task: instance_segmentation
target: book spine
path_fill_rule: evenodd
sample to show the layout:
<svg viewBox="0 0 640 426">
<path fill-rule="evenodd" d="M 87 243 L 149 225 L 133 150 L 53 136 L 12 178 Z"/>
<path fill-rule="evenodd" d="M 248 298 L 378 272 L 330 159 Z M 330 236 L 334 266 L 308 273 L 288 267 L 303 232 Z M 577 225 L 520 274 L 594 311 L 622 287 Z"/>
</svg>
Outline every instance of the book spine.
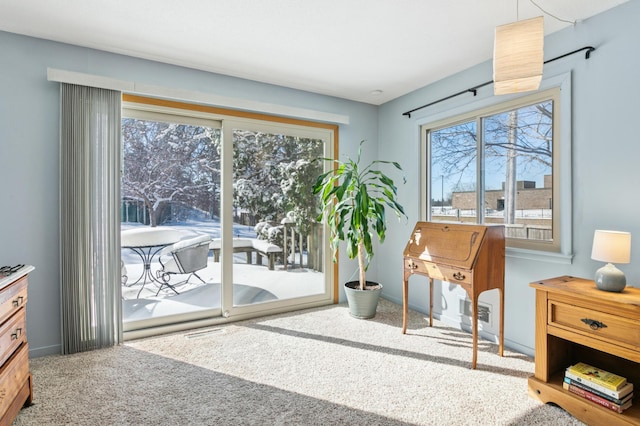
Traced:
<svg viewBox="0 0 640 426">
<path fill-rule="evenodd" d="M 567 368 L 570 372 L 588 381 L 611 390 L 614 391 L 618 391 L 626 382 L 626 378 L 605 371 L 597 369 L 589 365 L 582 363 L 578 364 Z M 603 376 L 602 378 L 584 373 L 595 370 L 599 371 Z M 605 380 L 605 377 L 609 379 L 611 380 Z"/>
<path fill-rule="evenodd" d="M 612 390 L 606 387 L 602 386 L 597 383 L 588 380 L 572 372 L 567 369 L 565 372 L 565 376 L 584 385 L 594 389 L 605 394 L 610 397 L 618 399 L 619 397 L 619 392 Z"/>
<path fill-rule="evenodd" d="M 565 382 L 563 385 L 564 388 L 574 394 L 598 404 L 599 405 L 618 413 L 624 412 L 621 406 L 583 389 Z"/>
<path fill-rule="evenodd" d="M 575 380 L 570 379 L 569 377 L 565 377 L 564 381 L 569 384 L 580 388 L 593 393 L 596 395 L 606 399 L 614 403 L 619 405 L 623 404 L 623 400 L 619 398 L 616 398 L 589 386 L 579 382 Z M 627 397 L 625 395 L 625 400 Z"/>
</svg>

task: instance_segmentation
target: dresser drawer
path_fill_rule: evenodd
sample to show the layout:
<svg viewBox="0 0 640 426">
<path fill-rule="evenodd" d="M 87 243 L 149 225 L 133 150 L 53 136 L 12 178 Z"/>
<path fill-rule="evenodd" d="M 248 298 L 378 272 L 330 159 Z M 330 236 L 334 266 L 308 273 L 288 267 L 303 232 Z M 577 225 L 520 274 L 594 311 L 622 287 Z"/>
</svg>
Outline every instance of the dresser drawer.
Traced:
<svg viewBox="0 0 640 426">
<path fill-rule="evenodd" d="M 0 292 L 0 324 L 2 322 L 27 303 L 27 276 L 24 276 L 8 286 L 4 290 Z"/>
<path fill-rule="evenodd" d="M 20 348 L 0 369 L 0 394 L 3 398 L 0 398 L 0 413 L 5 413 L 10 407 L 28 379 L 29 375 L 28 344 L 24 343 Z M 22 407 L 23 400 L 20 404 Z"/>
<path fill-rule="evenodd" d="M 21 344 L 26 342 L 26 309 L 20 309 L 16 314 L 0 326 L 0 365 L 6 361 L 11 355 Z"/>
<path fill-rule="evenodd" d="M 472 275 L 471 271 L 449 267 L 430 262 L 410 259 L 405 259 L 405 269 L 410 270 L 413 272 L 424 274 L 432 278 L 448 282 L 456 283 L 471 284 L 472 280 Z"/>
<path fill-rule="evenodd" d="M 555 300 L 549 300 L 548 317 L 548 324 L 562 328 L 570 331 L 574 331 L 582 335 L 593 337 L 613 343 L 626 346 L 632 349 L 640 350 L 640 321 L 594 310 L 570 304 Z"/>
</svg>

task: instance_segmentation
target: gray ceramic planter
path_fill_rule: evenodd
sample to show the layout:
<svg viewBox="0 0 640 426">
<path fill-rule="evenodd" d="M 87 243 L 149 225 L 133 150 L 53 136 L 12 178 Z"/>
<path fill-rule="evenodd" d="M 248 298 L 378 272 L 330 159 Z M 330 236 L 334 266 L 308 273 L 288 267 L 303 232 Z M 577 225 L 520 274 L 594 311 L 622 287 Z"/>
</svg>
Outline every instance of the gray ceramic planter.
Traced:
<svg viewBox="0 0 640 426">
<path fill-rule="evenodd" d="M 382 285 L 367 280 L 367 286 L 373 286 L 373 289 L 359 290 L 359 281 L 351 281 L 344 284 L 344 288 L 348 303 L 350 315 L 356 318 L 363 319 L 373 318 L 375 316 L 378 302 L 382 289 Z"/>
</svg>

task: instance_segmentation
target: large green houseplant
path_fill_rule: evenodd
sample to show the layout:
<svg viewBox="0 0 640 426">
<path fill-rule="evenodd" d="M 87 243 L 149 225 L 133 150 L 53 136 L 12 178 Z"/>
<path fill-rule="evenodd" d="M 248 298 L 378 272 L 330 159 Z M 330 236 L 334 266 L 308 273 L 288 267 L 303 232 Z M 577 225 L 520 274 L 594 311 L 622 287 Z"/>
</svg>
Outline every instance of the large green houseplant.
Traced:
<svg viewBox="0 0 640 426">
<path fill-rule="evenodd" d="M 364 166 L 360 164 L 364 140 L 360 142 L 356 160 L 350 159 L 343 161 L 335 159 L 322 159 L 334 163 L 334 169 L 319 175 L 313 188 L 314 194 L 319 194 L 322 209 L 317 221 L 324 221 L 329 229 L 334 262 L 338 260 L 336 256 L 340 240 L 346 242 L 347 254 L 350 259 L 358 258 L 359 280 L 345 283 L 345 287 L 351 315 L 360 318 L 370 318 L 374 316 L 378 298 L 382 287 L 379 283 L 367 282 L 366 273 L 374 253 L 373 235 L 377 235 L 380 243 L 384 242 L 387 228 L 386 207 L 392 210 L 399 219 L 406 216 L 403 207 L 397 202 L 397 188 L 390 177 L 378 169 L 380 165 L 394 166 L 397 170 L 403 170 L 397 162 L 375 160 Z M 369 307 L 352 306 L 359 301 L 365 302 Z M 366 301 L 370 296 L 374 298 L 371 302 Z"/>
</svg>

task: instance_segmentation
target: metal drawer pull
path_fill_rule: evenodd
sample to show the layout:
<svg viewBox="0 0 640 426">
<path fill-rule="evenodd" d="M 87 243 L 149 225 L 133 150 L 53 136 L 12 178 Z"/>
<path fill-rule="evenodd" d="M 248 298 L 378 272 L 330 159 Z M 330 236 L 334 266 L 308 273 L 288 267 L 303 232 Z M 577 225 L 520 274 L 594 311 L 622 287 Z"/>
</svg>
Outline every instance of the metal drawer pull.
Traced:
<svg viewBox="0 0 640 426">
<path fill-rule="evenodd" d="M 457 272 L 453 274 L 453 278 L 455 278 L 457 280 L 463 280 L 465 279 L 465 275 L 460 272 Z"/>
<path fill-rule="evenodd" d="M 13 300 L 13 306 L 16 307 L 20 306 L 23 302 L 24 297 L 20 296 L 19 297 Z"/>
<path fill-rule="evenodd" d="M 17 328 L 15 332 L 11 334 L 11 340 L 16 340 L 21 334 L 22 330 L 21 328 Z"/>
<path fill-rule="evenodd" d="M 608 326 L 607 325 L 599 321 L 587 318 L 585 318 L 581 319 L 581 321 L 588 325 L 592 330 L 597 330 L 601 328 L 605 328 Z"/>
<path fill-rule="evenodd" d="M 412 261 L 410 261 L 408 265 L 409 268 L 412 269 L 417 269 L 418 267 L 418 265 Z"/>
</svg>

